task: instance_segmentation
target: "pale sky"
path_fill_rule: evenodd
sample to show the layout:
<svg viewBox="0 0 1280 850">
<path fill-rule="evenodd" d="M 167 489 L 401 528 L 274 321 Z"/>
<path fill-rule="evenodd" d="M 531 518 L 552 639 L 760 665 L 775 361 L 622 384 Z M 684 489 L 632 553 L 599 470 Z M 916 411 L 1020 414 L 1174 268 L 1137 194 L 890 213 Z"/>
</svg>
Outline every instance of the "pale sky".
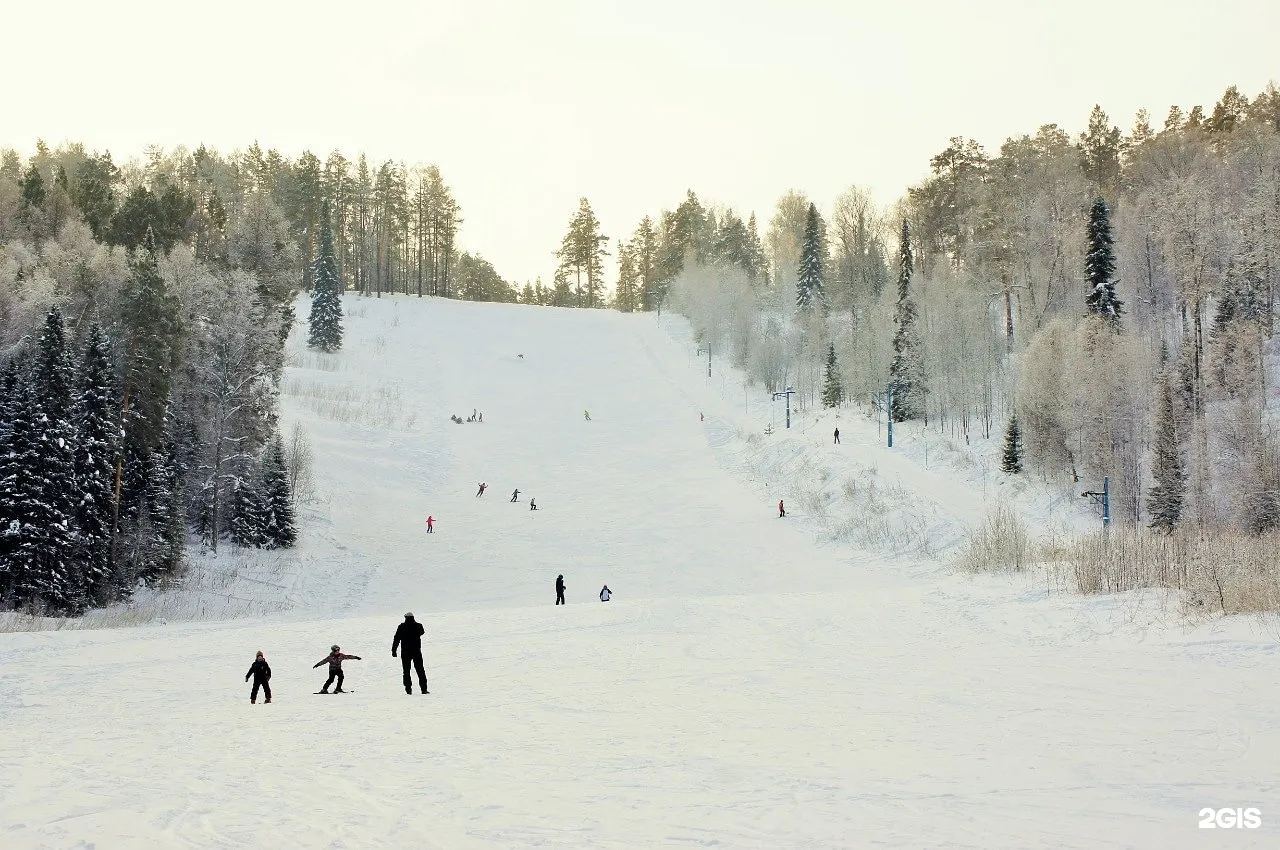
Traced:
<svg viewBox="0 0 1280 850">
<path fill-rule="evenodd" d="M 1 144 L 30 153 L 38 136 L 51 144 L 77 140 L 125 161 L 151 144 L 245 148 L 255 140 L 293 156 L 308 148 L 323 159 L 330 150 L 439 165 L 464 209 L 460 246 L 484 254 L 508 280 L 551 279 L 556 248 L 581 195 L 589 197 L 609 237 L 627 237 L 644 214 L 675 207 L 687 189 L 767 222 L 776 199 L 790 187 L 805 191 L 825 209 L 850 184 L 864 186 L 886 205 L 927 174 L 929 160 L 954 135 L 972 136 L 994 153 L 1005 138 L 1053 121 L 1078 134 L 1095 101 L 1126 131 L 1137 108 L 1148 107 L 1158 128 L 1170 104 L 1212 106 L 1229 84 L 1251 97 L 1279 75 L 1279 0 L 975 0 L 857 0 L 852 2 L 717 0 L 530 0 L 307 2 L 224 0 L 203 4 L 150 0 L 7 0 L 0 9 Z"/>
</svg>

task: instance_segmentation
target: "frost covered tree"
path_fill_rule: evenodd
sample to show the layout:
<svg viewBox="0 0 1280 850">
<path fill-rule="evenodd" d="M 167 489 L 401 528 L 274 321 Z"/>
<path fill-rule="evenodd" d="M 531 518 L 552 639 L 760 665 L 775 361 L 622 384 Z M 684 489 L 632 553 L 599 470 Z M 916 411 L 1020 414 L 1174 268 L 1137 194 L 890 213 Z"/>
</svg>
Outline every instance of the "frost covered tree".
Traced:
<svg viewBox="0 0 1280 850">
<path fill-rule="evenodd" d="M 343 336 L 341 295 L 343 287 L 338 275 L 333 246 L 332 232 L 327 207 L 322 216 L 319 245 L 315 265 L 308 346 L 328 352 L 339 350 L 342 346 Z"/>
<path fill-rule="evenodd" d="M 277 432 L 269 442 L 262 466 L 262 481 L 261 486 L 262 514 L 261 531 L 265 548 L 271 549 L 292 547 L 297 540 L 290 472 L 285 461 L 285 454 L 281 437 Z"/>
<path fill-rule="evenodd" d="M 1119 331 L 1123 305 L 1116 294 L 1114 277 L 1115 261 L 1109 210 L 1103 198 L 1096 198 L 1091 209 L 1087 233 L 1087 251 L 1085 263 L 1085 272 L 1087 292 L 1086 305 L 1088 313 L 1102 319 L 1115 331 Z"/>
<path fill-rule="evenodd" d="M 1171 533 L 1181 519 L 1186 486 L 1181 455 L 1181 443 L 1177 419 L 1175 415 L 1170 380 L 1167 375 L 1162 378 L 1156 424 L 1155 442 L 1152 463 L 1155 483 L 1148 493 L 1146 506 L 1151 519 L 1150 527 Z"/>
<path fill-rule="evenodd" d="M 1013 474 L 1020 474 L 1023 470 L 1023 457 L 1024 451 L 1020 427 L 1016 414 L 1011 417 L 1006 430 L 1001 466 L 1002 471 Z"/>
<path fill-rule="evenodd" d="M 814 203 L 810 203 L 806 217 L 799 265 L 797 271 L 797 291 L 796 304 L 798 309 L 805 310 L 817 306 L 826 309 L 826 297 L 824 289 L 826 248 L 823 224 Z"/>
<path fill-rule="evenodd" d="M 264 547 L 266 540 L 264 529 L 264 501 L 258 487 L 257 482 L 246 476 L 238 481 L 235 486 L 232 503 L 231 541 L 243 547 Z"/>
<path fill-rule="evenodd" d="M 925 387 L 922 346 L 916 326 L 917 308 L 911 293 L 911 285 L 914 272 L 914 261 L 909 224 L 904 218 L 902 225 L 899 258 L 898 297 L 895 312 L 895 334 L 893 340 L 894 355 L 890 368 L 890 380 L 893 391 L 892 417 L 898 422 L 921 418 L 924 414 L 924 401 Z"/>
<path fill-rule="evenodd" d="M 17 476 L 18 468 L 17 448 L 14 441 L 14 433 L 26 401 L 16 363 L 9 360 L 0 379 L 0 602 L 12 602 L 16 590 L 17 562 L 12 558 L 18 538 L 14 533 L 14 523 L 20 519 L 18 496 L 14 488 L 24 480 Z"/>
<path fill-rule="evenodd" d="M 822 394 L 822 403 L 824 408 L 832 408 L 837 407 L 844 401 L 844 390 L 840 375 L 834 343 L 829 343 L 826 363 L 824 383 Z"/>
<path fill-rule="evenodd" d="M 112 535 L 114 462 L 119 442 L 119 423 L 108 342 L 100 326 L 95 323 L 89 328 L 79 378 L 79 390 L 74 412 L 76 435 L 74 458 L 77 540 L 76 548 L 85 597 L 91 602 L 102 604 L 113 598 L 112 567 Z"/>
</svg>

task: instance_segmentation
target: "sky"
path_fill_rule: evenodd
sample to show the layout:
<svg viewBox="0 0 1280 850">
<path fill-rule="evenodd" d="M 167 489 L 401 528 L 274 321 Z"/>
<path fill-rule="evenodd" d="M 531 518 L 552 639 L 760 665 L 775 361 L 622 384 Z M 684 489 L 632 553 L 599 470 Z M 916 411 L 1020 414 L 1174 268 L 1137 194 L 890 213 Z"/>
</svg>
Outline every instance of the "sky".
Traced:
<svg viewBox="0 0 1280 850">
<path fill-rule="evenodd" d="M 255 141 L 288 154 L 366 151 L 372 158 L 438 164 L 464 210 L 460 246 L 488 257 L 508 280 L 551 279 L 559 242 L 583 195 L 589 199 L 610 238 L 627 238 L 643 215 L 674 208 L 690 187 L 703 199 L 767 220 L 778 197 L 791 188 L 805 192 L 827 210 L 841 191 L 857 184 L 887 206 L 927 174 L 929 159 L 957 135 L 976 139 L 994 153 L 1003 140 L 1053 122 L 1076 135 L 1096 102 L 1126 131 L 1137 108 L 1148 107 L 1157 127 L 1171 104 L 1212 106 L 1230 84 L 1252 97 L 1280 73 L 1275 46 L 1280 6 L 1275 0 L 977 0 L 968 4 L 930 0 L 774 0 L 655 0 L 621 3 L 604 0 L 469 0 L 465 2 L 234 0 L 202 5 L 142 0 L 11 0 L 0 13 L 0 28 L 9 34 L 0 55 L 0 78 L 8 82 L 0 110 L 0 145 L 31 153 L 36 141 L 79 141 L 126 161 L 152 144 L 243 149 Z"/>
</svg>

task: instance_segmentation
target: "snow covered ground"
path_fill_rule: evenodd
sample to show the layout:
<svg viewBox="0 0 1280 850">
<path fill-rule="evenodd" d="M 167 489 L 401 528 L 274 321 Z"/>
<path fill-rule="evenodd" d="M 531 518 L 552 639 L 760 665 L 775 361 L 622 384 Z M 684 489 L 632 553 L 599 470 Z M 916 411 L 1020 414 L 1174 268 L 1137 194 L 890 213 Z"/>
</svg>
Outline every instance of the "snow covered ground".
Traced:
<svg viewBox="0 0 1280 850">
<path fill-rule="evenodd" d="M 883 448 L 874 423 L 855 411 L 799 415 L 790 433 L 762 392 L 746 395 L 718 362 L 709 380 L 679 319 L 412 299 L 348 300 L 347 349 L 327 357 L 294 343 L 284 402 L 286 425 L 302 423 L 316 447 L 316 499 L 306 510 L 299 550 L 259 561 L 228 553 L 200 560 L 199 582 L 168 618 L 137 627 L 0 634 L 0 848 L 283 847 L 762 847 L 1280 847 L 1280 687 L 1275 635 L 1251 618 L 1189 625 L 1149 598 L 1060 596 L 1025 578 L 958 576 L 936 561 L 1001 497 L 1041 526 L 1093 522 L 1071 494 L 1009 482 L 981 459 L 906 429 L 893 452 Z M 431 696 L 405 696 L 389 641 L 405 609 L 426 623 Z M 346 662 L 350 695 L 312 696 L 325 677 L 310 667 L 336 642 L 365 660 Z M 242 676 L 260 647 L 273 665 L 274 704 L 250 706 Z M 1258 807 L 1258 829 L 1198 829 L 1201 808 Z M 553 607 L 553 580 L 564 573 L 570 605 Z M 608 605 L 595 600 L 604 582 L 616 592 Z M 485 423 L 453 424 L 475 408 Z"/>
</svg>

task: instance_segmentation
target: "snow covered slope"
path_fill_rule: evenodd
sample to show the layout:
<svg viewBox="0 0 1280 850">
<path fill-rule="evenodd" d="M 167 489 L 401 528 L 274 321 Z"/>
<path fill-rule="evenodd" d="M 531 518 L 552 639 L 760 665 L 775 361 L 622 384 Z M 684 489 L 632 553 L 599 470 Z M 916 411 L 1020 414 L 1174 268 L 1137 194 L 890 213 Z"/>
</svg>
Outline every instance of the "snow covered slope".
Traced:
<svg viewBox="0 0 1280 850">
<path fill-rule="evenodd" d="M 239 559 L 221 589 L 290 609 L 255 619 L 0 635 L 0 848 L 481 847 L 1268 847 L 1280 845 L 1276 644 L 1244 618 L 1185 631 L 1134 598 L 1084 599 L 1051 595 L 1020 580 L 960 578 L 931 562 L 1005 485 L 983 469 L 941 472 L 912 433 L 894 454 L 877 446 L 874 423 L 843 413 L 841 447 L 829 446 L 832 419 L 805 414 L 791 433 L 761 434 L 770 402 L 738 397 L 717 363 L 710 382 L 679 321 L 645 316 L 435 301 L 348 299 L 347 349 L 327 358 L 296 347 L 284 398 L 286 426 L 301 421 L 315 441 L 317 502 L 305 512 L 300 550 L 257 572 Z M 431 696 L 404 695 L 389 640 L 405 609 L 425 621 Z M 347 662 L 349 695 L 313 696 L 324 676 L 310 668 L 334 641 L 365 660 Z M 259 647 L 273 664 L 274 704 L 250 706 L 242 678 Z M 1010 497 L 1031 516 L 1084 521 L 1068 497 L 1027 491 Z M 1261 828 L 1199 830 L 1200 808 L 1259 807 Z M 556 574 L 565 574 L 570 605 L 552 606 Z M 608 605 L 594 600 L 605 581 L 616 593 Z M 776 519 L 776 499 L 786 498 L 791 517 Z M 485 423 L 453 424 L 477 408 Z"/>
</svg>

